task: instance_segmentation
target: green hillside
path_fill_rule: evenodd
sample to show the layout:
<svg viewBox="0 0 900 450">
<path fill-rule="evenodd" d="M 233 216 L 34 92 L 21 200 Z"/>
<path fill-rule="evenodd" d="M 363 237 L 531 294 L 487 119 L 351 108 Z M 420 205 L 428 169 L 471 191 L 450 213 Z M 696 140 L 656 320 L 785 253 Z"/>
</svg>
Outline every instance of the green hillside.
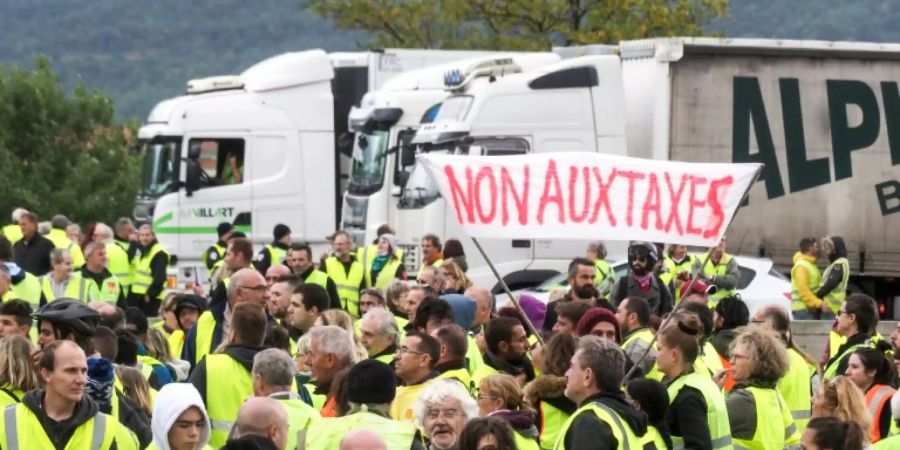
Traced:
<svg viewBox="0 0 900 450">
<path fill-rule="evenodd" d="M 321 47 L 327 50 L 354 50 L 366 41 L 360 33 L 333 30 L 330 23 L 303 9 L 299 0 L 261 0 L 250 2 L 231 0 L 206 0 L 186 1 L 160 0 L 140 2 L 70 0 L 0 0 L 0 29 L 4 30 L 0 44 L 0 62 L 30 66 L 33 54 L 46 53 L 64 82 L 70 84 L 79 80 L 114 98 L 119 118 L 135 117 L 142 120 L 158 100 L 182 93 L 187 79 L 218 74 L 237 73 L 263 58 L 287 51 Z M 900 42 L 900 2 L 893 0 L 731 0 L 731 19 L 708 25 L 710 31 L 721 30 L 727 36 L 777 37 L 807 39 L 889 41 Z"/>
</svg>

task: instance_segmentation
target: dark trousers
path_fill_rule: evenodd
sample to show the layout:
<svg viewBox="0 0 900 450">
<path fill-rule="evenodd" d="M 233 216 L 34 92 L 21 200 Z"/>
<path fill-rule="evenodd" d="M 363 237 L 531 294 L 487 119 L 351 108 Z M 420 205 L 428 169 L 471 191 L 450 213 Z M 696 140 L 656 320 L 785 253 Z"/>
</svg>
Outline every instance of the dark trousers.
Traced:
<svg viewBox="0 0 900 450">
<path fill-rule="evenodd" d="M 128 293 L 129 294 L 126 300 L 126 305 L 130 307 L 134 307 L 143 311 L 146 317 L 158 317 L 161 304 L 161 300 L 157 298 L 150 298 L 148 302 L 145 294 Z"/>
</svg>

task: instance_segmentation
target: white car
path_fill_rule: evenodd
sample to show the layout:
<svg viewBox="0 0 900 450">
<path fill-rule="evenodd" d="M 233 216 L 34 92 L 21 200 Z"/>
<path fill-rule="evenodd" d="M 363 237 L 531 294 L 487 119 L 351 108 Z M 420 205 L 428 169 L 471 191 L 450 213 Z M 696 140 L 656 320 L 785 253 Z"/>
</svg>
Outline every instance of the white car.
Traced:
<svg viewBox="0 0 900 450">
<path fill-rule="evenodd" d="M 790 301 L 791 293 L 790 281 L 782 274 L 774 270 L 772 261 L 768 259 L 740 256 L 735 256 L 741 275 L 741 279 L 737 289 L 738 294 L 747 305 L 751 316 L 761 307 L 773 304 L 777 304 L 785 308 L 787 312 L 791 311 Z M 566 278 L 567 274 L 563 273 L 550 278 L 534 288 L 514 291 L 514 295 L 528 294 L 546 303 L 549 301 L 550 292 L 556 289 L 568 289 Z M 624 277 L 628 269 L 627 260 L 622 259 L 610 260 L 610 265 L 615 269 L 617 279 Z M 495 296 L 497 309 L 502 307 L 510 301 L 505 293 L 500 293 Z"/>
</svg>

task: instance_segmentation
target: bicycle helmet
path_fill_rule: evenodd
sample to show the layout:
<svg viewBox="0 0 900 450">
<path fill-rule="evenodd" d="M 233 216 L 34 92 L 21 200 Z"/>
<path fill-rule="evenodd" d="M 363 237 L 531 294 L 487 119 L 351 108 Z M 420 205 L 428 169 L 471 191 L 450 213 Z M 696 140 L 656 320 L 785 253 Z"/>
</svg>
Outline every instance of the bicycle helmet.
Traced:
<svg viewBox="0 0 900 450">
<path fill-rule="evenodd" d="M 90 337 L 94 336 L 96 326 L 99 321 L 100 317 L 99 313 L 89 307 L 84 303 L 71 298 L 60 298 L 45 305 L 39 309 L 32 315 L 38 322 L 45 321 L 55 324 L 63 325 L 69 328 L 79 335 Z"/>
<path fill-rule="evenodd" d="M 628 259 L 629 265 L 633 263 L 634 259 L 639 256 L 642 257 L 647 258 L 649 267 L 653 267 L 659 259 L 659 255 L 655 246 L 651 243 L 644 241 L 633 241 L 629 244 L 628 251 Z"/>
</svg>

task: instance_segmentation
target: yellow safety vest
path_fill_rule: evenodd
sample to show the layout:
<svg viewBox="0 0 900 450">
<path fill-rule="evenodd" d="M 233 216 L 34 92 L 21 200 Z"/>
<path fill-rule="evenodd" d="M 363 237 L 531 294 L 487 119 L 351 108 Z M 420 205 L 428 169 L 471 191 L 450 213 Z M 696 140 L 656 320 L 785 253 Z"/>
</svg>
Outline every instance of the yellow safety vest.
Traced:
<svg viewBox="0 0 900 450">
<path fill-rule="evenodd" d="M 751 450 L 781 450 L 793 442 L 799 443 L 800 437 L 797 427 L 793 421 L 791 414 L 777 390 L 769 388 L 750 387 L 746 388 L 752 395 L 754 400 L 756 417 L 756 430 L 751 440 L 734 438 L 735 448 Z M 781 420 L 777 420 L 780 416 Z"/>
<path fill-rule="evenodd" d="M 42 290 L 41 280 L 37 277 L 25 271 L 25 278 L 17 284 L 10 284 L 10 291 L 12 294 L 12 298 L 17 298 L 26 301 L 31 304 L 35 311 L 39 307 Z"/>
<path fill-rule="evenodd" d="M 630 427 L 616 412 L 607 406 L 600 402 L 592 402 L 579 408 L 565 423 L 560 430 L 555 447 L 556 450 L 565 449 L 565 437 L 568 430 L 579 414 L 586 413 L 594 414 L 609 426 L 613 435 L 618 443 L 617 450 L 639 450 L 642 448 L 639 438 Z"/>
<path fill-rule="evenodd" d="M 211 435 L 209 444 L 216 448 L 223 446 L 226 442 L 230 431 L 238 414 L 240 408 L 246 398 L 253 396 L 252 378 L 250 372 L 240 363 L 226 354 L 208 354 L 206 358 L 206 380 L 207 394 L 205 400 L 211 426 Z"/>
<path fill-rule="evenodd" d="M 792 311 L 805 311 L 809 307 L 802 301 L 794 272 L 797 268 L 802 267 L 808 272 L 808 282 L 809 288 L 814 294 L 820 286 L 821 279 L 819 269 L 812 263 L 804 258 L 798 258 L 791 271 L 791 303 Z"/>
<path fill-rule="evenodd" d="M 105 245 L 108 257 L 107 269 L 117 278 L 123 289 L 127 289 L 132 283 L 133 271 L 134 267 L 128 257 L 127 249 L 123 249 L 121 245 L 118 241 L 111 242 Z"/>
<path fill-rule="evenodd" d="M 2 231 L 5 236 L 10 242 L 11 245 L 13 245 L 24 237 L 21 231 L 21 227 L 17 224 L 8 224 L 3 227 Z"/>
<path fill-rule="evenodd" d="M 343 263 L 335 256 L 325 259 L 325 266 L 327 275 L 334 281 L 342 304 L 342 308 L 355 318 L 359 318 L 359 299 L 360 295 L 359 290 L 364 277 L 362 264 L 358 261 L 353 261 L 350 267 L 350 272 L 346 274 Z"/>
<path fill-rule="evenodd" d="M 289 430 L 287 436 L 287 442 L 286 449 L 295 449 L 297 445 L 297 435 L 300 430 L 308 429 L 312 421 L 321 417 L 318 411 L 311 406 L 296 398 L 289 398 L 285 399 L 276 399 L 284 408 L 288 415 Z"/>
<path fill-rule="evenodd" d="M 719 264 L 715 264 L 709 257 L 707 252 L 701 259 L 701 261 L 706 261 L 706 263 L 703 267 L 703 272 L 706 277 L 710 279 L 715 276 L 722 276 L 727 275 L 727 268 L 732 259 L 732 255 L 725 253 L 724 252 L 721 258 Z M 720 299 L 733 296 L 737 293 L 735 289 L 717 289 L 716 293 L 708 296 L 708 305 L 711 309 L 715 307 Z"/>
<path fill-rule="evenodd" d="M 216 320 L 211 311 L 207 310 L 200 315 L 196 324 L 195 341 L 195 366 L 206 355 L 210 353 L 212 349 L 214 331 L 217 324 Z"/>
<path fill-rule="evenodd" d="M 71 241 L 64 230 L 56 229 L 52 229 L 46 236 L 54 245 L 56 248 L 67 249 L 72 257 L 73 263 L 73 267 L 81 267 L 86 262 L 82 250 L 78 244 Z"/>
<path fill-rule="evenodd" d="M 823 369 L 823 379 L 830 380 L 842 374 L 837 373 L 838 366 L 843 359 L 857 350 L 861 348 L 875 348 L 873 338 L 870 338 L 862 343 L 851 346 L 848 348 L 836 358 L 832 357 L 830 360 L 831 364 L 827 363 Z"/>
<path fill-rule="evenodd" d="M 616 280 L 616 276 L 615 272 L 606 260 L 598 259 L 594 261 L 595 271 L 595 280 L 594 282 L 601 294 L 606 294 L 610 291 Z"/>
<path fill-rule="evenodd" d="M 421 270 L 426 267 L 434 267 L 436 268 L 442 266 L 444 259 L 437 259 L 439 260 L 435 260 L 432 264 L 428 265 L 422 263 L 418 273 L 417 274 L 417 280 L 418 278 L 418 274 L 421 273 Z"/>
<path fill-rule="evenodd" d="M 472 378 L 467 369 L 463 368 L 459 369 L 454 369 L 446 371 L 437 376 L 436 379 L 448 379 L 455 380 L 462 384 L 466 391 L 475 396 L 477 386 L 473 382 Z"/>
<path fill-rule="evenodd" d="M 98 300 L 115 305 L 117 303 L 122 287 L 119 280 L 115 275 L 111 275 L 103 280 L 99 286 L 94 279 L 90 279 L 91 289 L 95 294 L 94 300 Z"/>
<path fill-rule="evenodd" d="M 312 404 L 311 406 L 317 411 L 321 411 L 327 401 L 327 395 L 321 394 L 316 394 L 315 392 L 316 386 L 312 383 L 303 384 L 300 388 L 306 391 L 311 400 Z"/>
<path fill-rule="evenodd" d="M 378 244 L 373 244 L 365 247 L 358 247 L 356 255 L 358 261 L 362 261 L 364 265 L 365 277 L 367 286 L 372 286 L 371 273 L 375 258 L 377 257 L 378 249 Z M 399 262 L 402 262 L 403 258 L 403 251 L 400 249 L 396 249 L 394 253 L 394 259 Z M 390 272 L 392 277 L 396 270 L 396 266 L 393 271 Z M 384 268 L 381 273 L 385 272 Z M 376 288 L 377 284 L 378 280 L 376 280 Z"/>
<path fill-rule="evenodd" d="M 379 273 L 376 279 L 375 287 L 382 290 L 386 289 L 396 278 L 395 277 L 397 271 L 401 264 L 401 260 L 392 258 L 391 257 Z M 367 285 L 371 286 L 371 270 L 366 272 Z"/>
<path fill-rule="evenodd" d="M 215 249 L 218 256 L 212 266 L 210 266 L 209 259 L 209 253 L 208 249 L 202 254 L 202 258 L 204 265 L 211 269 L 214 269 L 216 264 L 220 264 L 223 260 L 224 255 L 226 251 L 226 247 L 220 245 L 219 245 L 218 241 L 211 246 Z"/>
<path fill-rule="evenodd" d="M 664 266 L 667 272 L 670 273 L 673 280 L 681 272 L 686 272 L 691 273 L 695 258 L 693 255 L 687 255 L 681 263 L 676 263 L 673 259 L 668 256 L 664 258 Z M 676 285 L 674 301 L 676 306 L 680 303 L 681 297 L 680 288 L 679 290 Z"/>
<path fill-rule="evenodd" d="M 326 273 L 316 269 L 314 269 L 307 277 L 304 281 L 305 283 L 318 285 L 327 290 L 327 283 L 329 278 Z"/>
<path fill-rule="evenodd" d="M 168 261 L 169 255 L 157 242 L 146 255 L 142 254 L 137 260 L 134 279 L 131 288 L 131 292 L 137 294 L 146 294 L 153 281 L 151 263 L 155 256 L 159 253 L 163 253 Z M 161 300 L 165 298 L 165 293 L 163 288 L 156 297 Z"/>
<path fill-rule="evenodd" d="M 466 360 L 467 368 L 474 381 L 475 374 L 482 366 L 486 365 L 483 360 L 483 356 L 480 351 L 474 336 L 467 335 L 467 351 L 465 356 Z M 476 389 L 479 381 L 479 379 L 476 383 Z"/>
<path fill-rule="evenodd" d="M 559 432 L 568 420 L 570 418 L 570 414 L 558 408 L 547 402 L 540 400 L 538 405 L 542 421 L 539 428 L 539 445 L 541 449 L 548 450 L 552 450 L 558 440 Z"/>
<path fill-rule="evenodd" d="M 718 353 L 710 342 L 706 341 L 702 348 L 702 358 L 705 365 L 710 374 L 710 375 L 714 375 L 725 368 L 724 367 Z"/>
<path fill-rule="evenodd" d="M 63 293 L 62 297 L 72 298 L 86 303 L 92 300 L 92 287 L 96 285 L 89 280 L 84 278 L 77 272 L 70 273 L 70 275 Z M 48 303 L 59 298 L 54 294 L 50 277 L 50 273 L 40 278 L 40 282 L 44 296 Z"/>
<path fill-rule="evenodd" d="M 838 314 L 842 303 L 844 302 L 849 281 L 850 271 L 850 266 L 847 258 L 842 257 L 837 259 L 827 267 L 822 276 L 822 280 L 827 280 L 831 272 L 835 266 L 841 266 L 842 270 L 842 277 L 840 283 L 831 292 L 827 293 L 823 299 L 834 314 Z"/>
<path fill-rule="evenodd" d="M 639 341 L 643 341 L 649 345 L 653 342 L 654 336 L 652 332 L 649 328 L 644 328 L 629 334 L 621 346 L 622 350 L 628 348 L 632 342 Z"/>
<path fill-rule="evenodd" d="M 513 432 L 513 433 L 516 450 L 540 450 L 538 443 L 536 439 L 532 437 L 527 437 L 516 431 Z"/>
<path fill-rule="evenodd" d="M 68 450 L 77 450 L 88 449 L 105 450 L 110 449 L 114 441 L 119 450 L 137 450 L 139 445 L 135 436 L 114 417 L 99 412 L 90 419 L 78 427 L 69 439 L 64 448 Z M 40 422 L 39 418 L 24 404 L 8 405 L 3 411 L 3 425 L 0 429 L 0 448 L 7 449 L 51 449 L 55 448 Z"/>
<path fill-rule="evenodd" d="M 872 445 L 874 450 L 900 450 L 900 435 L 894 435 L 887 438 L 880 440 Z M 896 421 L 892 421 L 892 425 L 893 423 Z"/>
<path fill-rule="evenodd" d="M 5 386 L 0 392 L 0 407 L 5 407 L 9 405 L 19 403 L 25 395 L 24 391 L 17 389 L 9 389 Z"/>
<path fill-rule="evenodd" d="M 678 377 L 667 387 L 670 403 L 674 401 L 682 388 L 688 386 L 700 391 L 703 396 L 707 406 L 707 427 L 709 431 L 713 449 L 733 449 L 730 425 L 725 400 L 720 390 L 710 377 L 696 372 Z M 685 444 L 682 437 L 672 435 L 673 449 L 683 449 Z"/>
<path fill-rule="evenodd" d="M 267 244 L 265 247 L 269 253 L 270 261 L 270 266 L 281 264 L 286 258 L 287 250 L 282 249 L 271 244 Z"/>
<path fill-rule="evenodd" d="M 391 417 L 395 420 L 409 422 L 411 423 L 415 421 L 415 417 L 413 411 L 414 406 L 418 399 L 421 392 L 426 386 L 430 385 L 433 380 L 428 380 L 426 382 L 410 386 L 397 386 L 396 391 L 395 400 L 391 403 L 390 412 Z"/>
<path fill-rule="evenodd" d="M 367 411 L 360 411 L 349 415 L 335 418 L 319 418 L 312 421 L 305 435 L 305 450 L 331 450 L 339 448 L 341 439 L 348 433 L 354 430 L 361 429 L 376 430 L 379 435 L 385 442 L 387 450 L 408 450 L 412 447 L 413 441 L 416 437 L 416 429 L 413 424 L 395 421 Z"/>
<path fill-rule="evenodd" d="M 151 442 L 151 444 L 144 450 L 160 450 L 158 446 L 154 443 L 156 442 Z M 200 450 L 217 450 L 208 445 L 204 445 Z"/>
<path fill-rule="evenodd" d="M 170 333 L 167 337 L 167 342 L 170 350 L 170 354 L 179 359 L 183 349 L 185 338 L 185 334 L 183 330 L 178 329 Z"/>
<path fill-rule="evenodd" d="M 811 377 L 816 373 L 816 368 L 808 363 L 804 357 L 797 351 L 791 348 L 787 349 L 789 364 L 788 371 L 778 382 L 777 387 L 791 413 L 793 419 L 799 430 L 804 430 L 811 417 Z"/>
<path fill-rule="evenodd" d="M 668 448 L 661 434 L 657 428 L 652 425 L 648 425 L 647 431 L 641 439 L 641 445 L 644 446 L 652 442 L 657 450 L 665 450 Z"/>
</svg>

